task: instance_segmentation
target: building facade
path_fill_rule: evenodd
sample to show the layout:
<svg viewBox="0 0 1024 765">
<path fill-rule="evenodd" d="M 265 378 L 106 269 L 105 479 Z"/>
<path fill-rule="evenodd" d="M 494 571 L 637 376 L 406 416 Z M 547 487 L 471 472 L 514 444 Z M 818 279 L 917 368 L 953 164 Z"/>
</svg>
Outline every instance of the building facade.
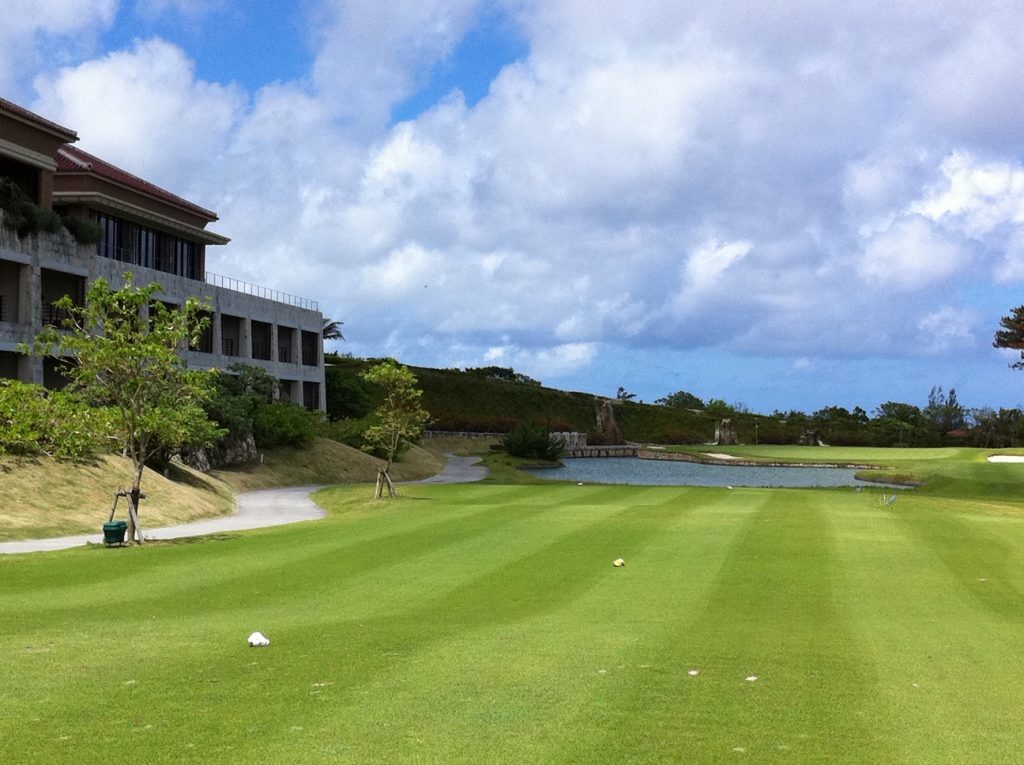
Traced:
<svg viewBox="0 0 1024 765">
<path fill-rule="evenodd" d="M 206 247 L 224 245 L 230 240 L 206 228 L 217 220 L 217 215 L 75 147 L 76 133 L 0 98 L 0 182 L 5 199 L 13 186 L 39 208 L 56 212 L 67 225 L 54 233 L 19 234 L 0 220 L 0 376 L 58 388 L 63 382 L 55 360 L 19 354 L 17 344 L 31 342 L 46 324 L 57 324 L 61 318 L 54 304 L 66 295 L 81 304 L 91 282 L 101 277 L 117 287 L 130 270 L 136 284 L 160 283 L 160 301 L 172 307 L 194 296 L 210 307 L 210 326 L 198 347 L 183 354 L 192 368 L 225 368 L 238 362 L 261 367 L 277 379 L 281 398 L 323 411 L 326 401 L 322 336 L 323 319 L 316 302 L 206 272 Z M 70 233 L 78 221 L 91 222 L 92 236 Z M 0 209 L 0 219 L 11 214 Z"/>
</svg>

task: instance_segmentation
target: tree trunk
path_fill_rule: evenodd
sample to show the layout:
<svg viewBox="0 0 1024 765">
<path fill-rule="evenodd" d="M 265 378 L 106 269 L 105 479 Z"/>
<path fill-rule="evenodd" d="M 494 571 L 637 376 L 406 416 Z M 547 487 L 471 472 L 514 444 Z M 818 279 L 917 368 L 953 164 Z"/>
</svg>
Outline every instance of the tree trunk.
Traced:
<svg viewBox="0 0 1024 765">
<path fill-rule="evenodd" d="M 400 496 L 394 484 L 391 479 L 387 470 L 385 470 L 382 475 L 387 484 L 389 492 L 389 497 L 394 498 Z"/>
<path fill-rule="evenodd" d="M 385 484 L 388 489 L 388 494 L 389 498 L 394 498 L 400 496 L 388 473 L 386 468 L 384 469 L 379 469 L 375 489 L 375 499 L 382 499 Z"/>
<path fill-rule="evenodd" d="M 140 489 L 142 477 L 144 469 L 144 464 L 138 462 L 135 467 L 135 471 L 134 482 L 128 498 L 129 502 L 128 505 L 129 519 L 127 532 L 127 536 L 129 540 L 135 539 L 136 543 L 141 545 L 144 541 L 138 516 L 140 499 L 142 495 Z"/>
</svg>

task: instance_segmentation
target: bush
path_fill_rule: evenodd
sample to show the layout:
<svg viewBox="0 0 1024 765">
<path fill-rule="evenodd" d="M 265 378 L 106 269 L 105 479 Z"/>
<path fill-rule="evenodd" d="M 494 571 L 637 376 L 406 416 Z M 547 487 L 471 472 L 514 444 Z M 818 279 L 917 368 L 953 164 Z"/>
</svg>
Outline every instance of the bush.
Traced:
<svg viewBox="0 0 1024 765">
<path fill-rule="evenodd" d="M 562 444 L 552 440 L 549 431 L 542 426 L 523 423 L 517 426 L 502 439 L 501 446 L 509 455 L 526 459 L 535 459 L 547 461 L 557 461 L 562 455 L 564 450 Z"/>
<path fill-rule="evenodd" d="M 27 384 L 13 380 L 0 380 L 0 453 L 23 455 L 43 454 L 57 458 L 77 459 L 90 455 L 102 446 L 93 434 L 105 432 L 109 414 L 106 409 L 87 406 L 68 393 L 57 391 L 47 391 L 40 386 Z"/>
<path fill-rule="evenodd" d="M 257 406 L 253 416 L 253 434 L 257 446 L 264 448 L 273 448 L 279 446 L 301 447 L 311 442 L 318 432 L 320 423 L 320 415 L 298 405 L 278 402 L 269 404 L 261 404 Z"/>
<path fill-rule="evenodd" d="M 24 190 L 11 179 L 4 177 L 0 179 L 0 208 L 5 212 L 4 221 L 5 227 L 16 232 L 19 238 L 38 233 L 42 231 L 49 233 L 57 233 L 62 225 L 59 216 L 51 210 L 40 207 L 34 203 Z"/>
<path fill-rule="evenodd" d="M 325 366 L 326 406 L 328 417 L 332 420 L 357 419 L 366 417 L 373 410 L 373 386 L 352 370 L 338 366 Z"/>
<path fill-rule="evenodd" d="M 84 245 L 91 245 L 99 243 L 102 239 L 103 233 L 102 227 L 95 221 L 69 216 L 62 219 L 63 224 L 73 236 L 77 243 Z"/>
<path fill-rule="evenodd" d="M 369 418 L 354 418 L 326 421 L 321 425 L 320 433 L 325 437 L 354 448 L 361 449 L 366 445 L 364 434 L 370 424 Z"/>
</svg>

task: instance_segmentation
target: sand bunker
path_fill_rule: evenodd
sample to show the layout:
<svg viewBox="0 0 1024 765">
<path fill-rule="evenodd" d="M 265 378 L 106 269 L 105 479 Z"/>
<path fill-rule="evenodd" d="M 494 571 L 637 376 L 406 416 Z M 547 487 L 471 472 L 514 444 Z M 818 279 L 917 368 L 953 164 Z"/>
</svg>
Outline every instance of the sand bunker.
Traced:
<svg viewBox="0 0 1024 765">
<path fill-rule="evenodd" d="M 721 460 L 734 460 L 738 458 L 736 456 L 722 453 L 702 453 L 706 456 L 714 459 Z"/>
<path fill-rule="evenodd" d="M 992 455 L 987 458 L 988 462 L 999 463 L 1024 463 L 1024 455 Z"/>
</svg>

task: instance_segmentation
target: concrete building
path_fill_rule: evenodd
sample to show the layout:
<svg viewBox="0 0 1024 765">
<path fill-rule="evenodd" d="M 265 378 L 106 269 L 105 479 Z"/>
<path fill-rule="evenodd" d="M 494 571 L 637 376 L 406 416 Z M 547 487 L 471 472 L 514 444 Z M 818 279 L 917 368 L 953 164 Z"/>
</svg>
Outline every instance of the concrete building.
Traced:
<svg viewBox="0 0 1024 765">
<path fill-rule="evenodd" d="M 0 98 L 0 183 L 13 184 L 41 208 L 58 213 L 65 221 L 85 220 L 98 224 L 102 233 L 98 243 L 82 244 L 66 227 L 53 234 L 42 232 L 21 237 L 6 225 L 5 212 L 0 208 L 0 376 L 57 387 L 63 382 L 54 361 L 17 353 L 18 343 L 31 342 L 43 326 L 60 320 L 54 303 L 67 294 L 81 304 L 91 282 L 101 276 L 116 287 L 131 270 L 136 284 L 159 283 L 163 290 L 160 301 L 177 306 L 194 296 L 211 306 L 211 325 L 198 348 L 185 354 L 190 367 L 222 369 L 239 362 L 262 367 L 279 380 L 280 397 L 317 409 L 326 409 L 321 315 L 316 302 L 206 272 L 206 247 L 226 244 L 229 239 L 206 228 L 217 220 L 216 214 L 74 147 L 76 133 Z"/>
</svg>

